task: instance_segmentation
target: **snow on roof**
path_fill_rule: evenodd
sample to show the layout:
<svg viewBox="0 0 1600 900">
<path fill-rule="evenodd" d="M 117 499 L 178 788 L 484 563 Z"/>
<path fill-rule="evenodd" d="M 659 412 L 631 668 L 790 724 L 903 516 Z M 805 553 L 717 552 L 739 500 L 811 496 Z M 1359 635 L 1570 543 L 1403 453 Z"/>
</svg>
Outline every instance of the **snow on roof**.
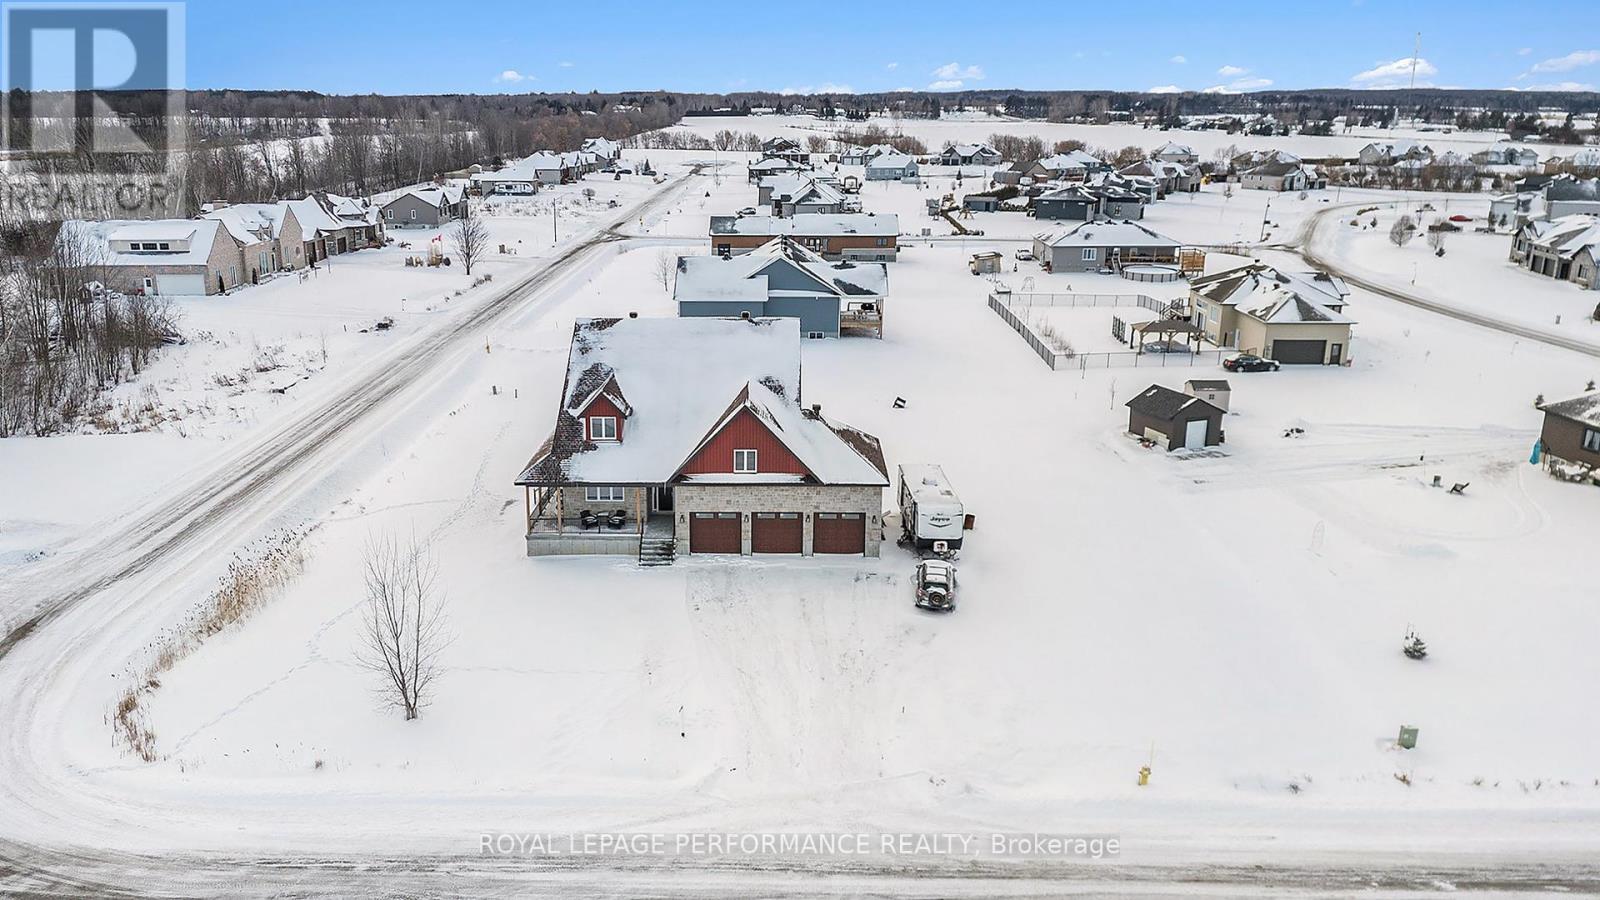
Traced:
<svg viewBox="0 0 1600 900">
<path fill-rule="evenodd" d="M 1170 140 L 1154 151 L 1154 155 L 1158 156 L 1170 153 L 1186 155 L 1192 156 L 1195 155 L 1193 149 L 1187 145 L 1182 145 Z"/>
<path fill-rule="evenodd" d="M 751 164 L 748 169 L 759 171 L 791 171 L 800 169 L 799 164 L 783 157 L 768 157 Z"/>
<path fill-rule="evenodd" d="M 1591 201 L 1600 200 L 1600 178 L 1578 178 L 1569 174 L 1561 174 L 1551 180 L 1544 185 L 1544 195 L 1548 200 L 1563 201 Z"/>
<path fill-rule="evenodd" d="M 947 154 L 953 153 L 960 157 L 969 157 L 980 154 L 989 155 L 999 155 L 992 147 L 985 143 L 955 143 L 946 147 L 942 153 Z"/>
<path fill-rule="evenodd" d="M 1274 282 L 1262 289 L 1254 291 L 1247 302 L 1236 302 L 1236 308 L 1242 313 L 1268 324 L 1302 324 L 1313 323 L 1350 324 L 1354 321 L 1327 307 L 1310 300 L 1282 284 Z"/>
<path fill-rule="evenodd" d="M 1041 234 L 1037 238 L 1052 247 L 1071 245 L 1090 246 L 1144 247 L 1180 247 L 1179 242 L 1159 234 L 1148 228 L 1129 221 L 1113 222 L 1083 222 L 1065 229 Z"/>
<path fill-rule="evenodd" d="M 759 302 L 774 296 L 831 296 L 846 300 L 863 300 L 881 298 L 887 294 L 887 266 L 882 263 L 854 263 L 830 264 L 820 256 L 787 237 L 782 237 L 748 253 L 736 256 L 680 257 L 674 295 L 676 301 L 737 300 Z M 787 267 L 815 285 L 811 290 L 789 288 L 781 290 L 768 288 L 775 267 Z"/>
<path fill-rule="evenodd" d="M 764 177 L 759 181 L 760 186 L 770 188 L 772 198 L 787 198 L 790 203 L 808 203 L 837 204 L 843 202 L 844 194 L 832 186 L 800 173 L 789 173 Z"/>
<path fill-rule="evenodd" d="M 434 208 L 439 209 L 447 205 L 453 205 L 460 202 L 463 194 L 459 187 L 451 185 L 428 185 L 413 187 L 403 190 L 387 203 L 391 204 L 402 198 L 409 196 L 414 197 Z"/>
<path fill-rule="evenodd" d="M 1569 399 L 1545 404 L 1539 407 L 1543 411 L 1600 429 L 1600 391 L 1590 391 Z"/>
<path fill-rule="evenodd" d="M 279 237 L 287 208 L 281 203 L 245 203 L 221 207 L 202 214 L 200 218 L 216 220 L 222 222 L 232 236 L 242 244 L 250 244 Z"/>
<path fill-rule="evenodd" d="M 97 245 L 104 255 L 106 264 L 113 266 L 178 266 L 207 264 L 215 240 L 223 230 L 222 223 L 211 219 L 190 220 L 171 219 L 167 220 L 122 220 L 94 221 L 72 220 L 64 222 L 57 236 L 57 242 L 79 236 Z M 125 241 L 187 243 L 186 249 L 165 251 L 119 252 L 111 248 L 111 241 Z"/>
<path fill-rule="evenodd" d="M 1320 272 L 1286 272 L 1269 265 L 1257 262 L 1196 278 L 1191 283 L 1191 290 L 1212 301 L 1226 305 L 1247 301 L 1254 291 L 1277 284 L 1294 291 L 1320 305 L 1341 307 L 1351 290 L 1342 278 Z"/>
<path fill-rule="evenodd" d="M 1535 221 L 1529 224 L 1533 235 L 1531 245 L 1564 258 L 1571 258 L 1587 248 L 1600 246 L 1600 218 L 1592 214 L 1572 214 L 1552 220 Z"/>
<path fill-rule="evenodd" d="M 867 163 L 867 168 L 905 168 L 911 165 L 917 165 L 917 161 L 898 151 L 891 151 L 873 158 L 871 162 Z"/>
<path fill-rule="evenodd" d="M 621 144 L 603 137 L 593 137 L 584 140 L 579 149 L 610 159 L 616 158 L 620 154 Z"/>
<path fill-rule="evenodd" d="M 902 464 L 899 468 L 899 476 L 919 508 L 929 511 L 937 509 L 958 515 L 964 512 L 960 501 L 939 465 L 918 463 L 914 464 Z"/>
<path fill-rule="evenodd" d="M 518 479 L 518 483 L 665 484 L 734 415 L 745 408 L 758 417 L 820 481 L 828 483 L 887 484 L 877 439 L 800 409 L 800 336 L 798 319 L 630 318 L 626 319 L 582 319 L 575 322 L 562 400 L 553 434 Z M 627 392 L 626 423 L 621 442 L 586 442 L 572 410 L 581 411 L 597 390 Z M 772 479 L 756 474 L 738 479 L 749 483 Z"/>
<path fill-rule="evenodd" d="M 879 215 L 866 213 L 803 213 L 783 218 L 768 216 L 710 216 L 710 234 L 818 236 L 856 234 L 871 236 L 891 236 L 899 234 L 898 218 L 896 214 Z"/>
</svg>

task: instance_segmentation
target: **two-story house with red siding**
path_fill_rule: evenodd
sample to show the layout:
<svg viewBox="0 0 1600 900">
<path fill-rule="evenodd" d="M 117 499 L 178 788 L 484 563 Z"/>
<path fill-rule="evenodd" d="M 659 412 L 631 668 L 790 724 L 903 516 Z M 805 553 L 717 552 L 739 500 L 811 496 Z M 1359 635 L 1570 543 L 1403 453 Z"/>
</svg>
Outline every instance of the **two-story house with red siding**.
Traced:
<svg viewBox="0 0 1600 900">
<path fill-rule="evenodd" d="M 551 433 L 515 482 L 524 487 L 528 555 L 601 554 L 637 555 L 643 563 L 669 562 L 681 554 L 848 554 L 877 556 L 882 533 L 882 491 L 890 483 L 879 441 L 869 434 L 824 417 L 820 404 L 806 405 L 801 396 L 800 325 L 794 318 L 642 318 L 579 320 L 574 327 L 565 382 Z"/>
</svg>

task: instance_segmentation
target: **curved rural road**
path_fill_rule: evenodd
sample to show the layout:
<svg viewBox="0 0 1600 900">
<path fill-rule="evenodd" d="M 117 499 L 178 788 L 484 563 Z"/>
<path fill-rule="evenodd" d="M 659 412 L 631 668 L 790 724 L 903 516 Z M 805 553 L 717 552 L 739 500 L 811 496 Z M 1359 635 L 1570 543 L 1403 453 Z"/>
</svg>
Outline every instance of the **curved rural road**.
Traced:
<svg viewBox="0 0 1600 900">
<path fill-rule="evenodd" d="M 1495 316 L 1463 309 L 1380 283 L 1351 271 L 1336 259 L 1316 250 L 1318 232 L 1326 221 L 1343 210 L 1360 204 L 1347 204 L 1321 210 L 1309 216 L 1292 244 L 1264 246 L 1273 249 L 1280 249 L 1297 254 L 1313 266 L 1343 279 L 1349 283 L 1386 298 L 1434 313 L 1537 342 L 1591 356 L 1600 357 L 1600 345 L 1554 333 Z"/>
</svg>

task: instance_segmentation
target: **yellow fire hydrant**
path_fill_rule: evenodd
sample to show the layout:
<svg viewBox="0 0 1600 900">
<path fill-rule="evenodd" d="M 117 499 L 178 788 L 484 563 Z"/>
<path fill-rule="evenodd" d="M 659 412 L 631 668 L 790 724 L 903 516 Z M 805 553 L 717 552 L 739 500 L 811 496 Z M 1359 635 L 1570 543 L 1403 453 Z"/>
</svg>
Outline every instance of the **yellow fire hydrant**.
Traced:
<svg viewBox="0 0 1600 900">
<path fill-rule="evenodd" d="M 1138 786 L 1148 786 L 1152 771 L 1151 767 L 1147 765 L 1140 768 L 1138 774 Z"/>
</svg>

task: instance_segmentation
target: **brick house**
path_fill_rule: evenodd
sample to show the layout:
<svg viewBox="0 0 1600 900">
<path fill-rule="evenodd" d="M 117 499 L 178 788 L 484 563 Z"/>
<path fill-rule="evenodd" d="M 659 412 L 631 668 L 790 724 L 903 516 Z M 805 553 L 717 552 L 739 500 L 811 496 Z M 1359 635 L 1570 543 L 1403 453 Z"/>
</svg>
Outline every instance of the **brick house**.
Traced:
<svg viewBox="0 0 1600 900">
<path fill-rule="evenodd" d="M 56 237 L 57 242 L 74 241 L 99 257 L 115 290 L 155 295 L 209 295 L 223 292 L 245 283 L 240 244 L 219 221 L 205 219 L 148 220 L 64 221 Z"/>
<path fill-rule="evenodd" d="M 803 213 L 780 218 L 771 216 L 710 216 L 710 234 L 712 253 L 725 256 L 748 252 L 778 237 L 788 237 L 826 259 L 889 262 L 897 258 L 899 226 L 896 214 L 879 215 L 870 213 L 812 214 Z"/>
<path fill-rule="evenodd" d="M 823 417 L 820 405 L 806 406 L 801 396 L 800 331 L 795 319 L 630 318 L 584 319 L 575 323 L 565 381 L 551 434 L 515 481 L 525 489 L 526 541 L 528 555 L 609 554 L 636 556 L 644 563 L 668 562 L 681 554 L 848 554 L 877 556 L 882 532 L 882 491 L 889 483 L 881 447 L 873 436 Z"/>
</svg>

